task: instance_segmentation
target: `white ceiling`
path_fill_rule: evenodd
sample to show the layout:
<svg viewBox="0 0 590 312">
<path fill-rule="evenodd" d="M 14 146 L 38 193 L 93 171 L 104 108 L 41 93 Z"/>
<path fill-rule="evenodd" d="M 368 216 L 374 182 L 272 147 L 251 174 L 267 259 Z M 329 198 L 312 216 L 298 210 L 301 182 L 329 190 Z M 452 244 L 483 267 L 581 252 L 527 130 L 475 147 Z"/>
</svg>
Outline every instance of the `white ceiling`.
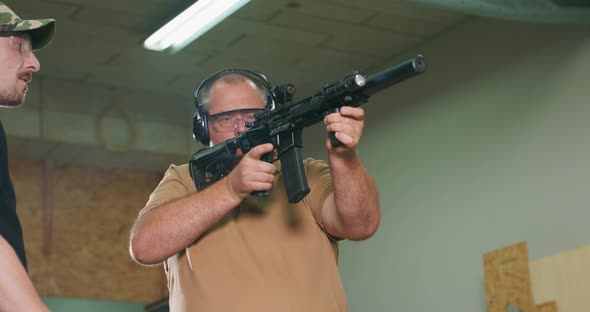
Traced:
<svg viewBox="0 0 590 312">
<path fill-rule="evenodd" d="M 43 68 L 35 77 L 43 77 L 44 104 L 62 114 L 73 113 L 97 114 L 105 105 L 88 88 L 105 88 L 137 98 L 148 97 L 152 100 L 126 103 L 125 107 L 139 123 L 145 120 L 186 125 L 186 138 L 191 137 L 187 121 L 191 118 L 193 92 L 200 80 L 219 70 L 234 67 L 253 69 L 264 73 L 273 84 L 288 82 L 294 83 L 298 90 L 296 98 L 309 96 L 323 85 L 339 79 L 352 70 L 360 70 L 369 74 L 420 52 L 415 50 L 418 46 L 464 21 L 465 15 L 446 10 L 394 0 L 254 0 L 183 50 L 174 55 L 146 50 L 142 46 L 143 40 L 167 21 L 192 4 L 193 0 L 2 0 L 23 18 L 56 18 L 56 36 L 49 47 L 36 52 Z M 148 161 L 140 166 L 136 160 L 138 152 L 144 160 L 151 157 L 143 151 L 133 151 L 124 155 L 100 152 L 95 139 L 93 144 L 76 146 L 46 141 L 41 134 L 40 140 L 18 137 L 18 128 L 15 135 L 8 134 L 12 152 L 19 155 L 59 159 L 68 154 L 67 162 L 75 155 L 87 154 L 96 159 L 87 162 L 103 163 L 108 162 L 131 163 L 139 168 L 163 170 L 170 156 L 154 155 L 159 161 Z M 33 99 L 36 95 L 29 95 L 25 110 L 39 106 Z M 40 86 L 33 85 L 29 93 L 39 92 Z M 163 112 L 161 99 L 169 98 Z M 187 160 L 189 156 L 183 153 L 177 157 Z M 16 128 L 20 123 L 12 122 L 11 129 Z M 68 133 L 84 133 L 74 129 Z"/>
<path fill-rule="evenodd" d="M 455 27 L 468 27 L 468 16 L 457 12 L 526 21 L 590 23 L 590 10 L 583 0 L 472 0 L 254 0 L 177 54 L 167 54 L 146 50 L 141 46 L 144 39 L 178 13 L 192 4 L 195 0 L 3 0 L 23 18 L 56 18 L 57 31 L 51 46 L 36 53 L 43 67 L 35 77 L 23 109 L 0 112 L 7 131 L 11 152 L 18 156 L 69 161 L 84 158 L 86 163 L 105 165 L 110 164 L 148 170 L 161 170 L 174 158 L 183 162 L 196 147 L 190 136 L 190 121 L 193 108 L 192 95 L 197 85 L 202 79 L 219 70 L 235 67 L 257 70 L 265 74 L 273 84 L 289 82 L 297 86 L 296 100 L 311 95 L 324 85 L 339 79 L 352 70 L 360 70 L 370 74 L 418 53 L 420 46 Z M 94 124 L 101 112 L 112 99 L 120 101 L 142 130 L 137 148 L 125 153 L 111 153 L 97 142 Z M 111 138 L 125 141 L 129 134 L 115 133 Z"/>
<path fill-rule="evenodd" d="M 401 54 L 415 54 L 412 48 L 462 21 L 463 15 L 416 5 L 405 4 L 395 0 L 324 0 L 254 0 L 183 50 L 174 55 L 145 50 L 141 44 L 148 35 L 192 2 L 184 0 L 3 0 L 23 17 L 51 17 L 57 19 L 57 32 L 51 47 L 38 52 L 43 68 L 39 75 L 140 91 L 171 93 L 182 96 L 191 95 L 197 82 L 215 71 L 231 67 L 252 68 L 263 72 L 274 82 L 295 82 L 299 90 L 316 89 L 323 83 L 327 83 L 354 69 L 370 71 L 382 66 Z"/>
</svg>

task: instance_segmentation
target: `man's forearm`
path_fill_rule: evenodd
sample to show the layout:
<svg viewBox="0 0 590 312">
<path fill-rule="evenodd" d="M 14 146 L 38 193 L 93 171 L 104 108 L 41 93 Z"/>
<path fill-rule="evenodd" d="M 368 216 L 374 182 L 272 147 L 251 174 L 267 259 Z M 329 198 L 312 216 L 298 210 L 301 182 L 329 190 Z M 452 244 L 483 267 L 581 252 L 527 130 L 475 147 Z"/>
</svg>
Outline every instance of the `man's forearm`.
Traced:
<svg viewBox="0 0 590 312">
<path fill-rule="evenodd" d="M 356 240 L 361 240 L 370 237 L 376 230 L 380 221 L 380 210 L 377 189 L 374 181 L 367 170 L 364 166 L 359 156 L 355 152 L 347 158 L 337 157 L 330 157 L 330 165 L 332 174 L 334 194 L 335 212 L 332 218 L 336 219 L 337 229 L 340 233 L 334 233 L 341 237 Z"/>
<path fill-rule="evenodd" d="M 2 271 L 0 274 L 0 312 L 17 311 L 38 311 L 40 312 L 49 311 L 37 293 L 26 271 L 20 262 L 16 254 L 12 248 L 4 238 L 0 236 L 0 267 Z"/>
<path fill-rule="evenodd" d="M 130 242 L 130 251 L 133 258 L 140 264 L 149 265 L 158 264 L 189 246 L 194 242 L 208 229 L 239 204 L 239 199 L 231 196 L 227 191 L 227 179 L 224 178 L 201 192 L 192 194 L 186 197 L 161 205 L 146 212 L 138 218 L 132 230 Z"/>
</svg>

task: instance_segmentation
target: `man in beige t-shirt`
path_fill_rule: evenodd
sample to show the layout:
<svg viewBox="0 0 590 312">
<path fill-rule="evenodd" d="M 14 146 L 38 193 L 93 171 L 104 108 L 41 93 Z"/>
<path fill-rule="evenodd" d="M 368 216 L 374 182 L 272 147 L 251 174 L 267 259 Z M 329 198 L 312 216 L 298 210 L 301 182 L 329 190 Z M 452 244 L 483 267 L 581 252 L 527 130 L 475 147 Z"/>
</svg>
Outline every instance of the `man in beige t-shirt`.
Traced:
<svg viewBox="0 0 590 312">
<path fill-rule="evenodd" d="M 171 166 L 139 215 L 133 227 L 130 240 L 130 252 L 135 261 L 146 266 L 163 263 L 168 279 L 170 311 L 346 311 L 346 301 L 337 268 L 338 249 L 335 238 L 361 240 L 368 238 L 376 231 L 381 217 L 376 187 L 356 151 L 364 123 L 364 113 L 361 108 L 343 107 L 340 112 L 328 115 L 324 121 L 329 131 L 333 131 L 344 146 L 333 148 L 327 139 L 328 162 L 306 159 L 304 163 L 310 193 L 297 204 L 288 204 L 279 163 L 272 164 L 261 160 L 262 155 L 272 151 L 273 144 L 258 145 L 245 154 L 239 152 L 234 167 L 227 176 L 198 192 L 190 175 L 188 165 Z M 201 82 L 195 94 L 194 136 L 201 143 L 215 145 L 249 130 L 244 123 L 253 121 L 255 113 L 273 106 L 270 86 L 263 76 L 253 71 L 231 69 L 217 73 Z M 268 197 L 249 196 L 254 191 L 269 191 Z M 295 227 L 287 223 L 292 213 L 299 222 Z"/>
</svg>

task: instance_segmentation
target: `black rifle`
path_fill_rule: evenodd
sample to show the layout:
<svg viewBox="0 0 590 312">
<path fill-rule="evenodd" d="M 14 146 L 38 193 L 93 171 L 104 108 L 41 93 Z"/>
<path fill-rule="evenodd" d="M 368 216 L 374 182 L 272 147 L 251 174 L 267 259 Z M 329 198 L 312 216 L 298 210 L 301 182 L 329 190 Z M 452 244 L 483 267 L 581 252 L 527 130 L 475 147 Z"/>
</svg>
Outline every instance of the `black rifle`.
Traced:
<svg viewBox="0 0 590 312">
<path fill-rule="evenodd" d="M 254 147 L 261 144 L 272 143 L 277 151 L 278 158 L 281 162 L 282 172 L 289 203 L 297 203 L 310 192 L 305 175 L 302 154 L 302 129 L 322 121 L 326 115 L 337 111 L 343 106 L 359 106 L 367 102 L 368 98 L 375 93 L 424 72 L 426 68 L 425 60 L 420 54 L 408 60 L 393 66 L 366 78 L 357 71 L 352 72 L 339 81 L 325 86 L 316 94 L 293 104 L 291 102 L 296 89 L 291 83 L 275 87 L 272 90 L 276 108 L 255 114 L 255 122 L 245 124 L 250 129 L 236 137 L 210 147 L 203 148 L 193 154 L 189 163 L 191 175 L 198 191 L 203 189 L 227 175 L 234 166 L 235 156 L 238 148 L 245 154 Z M 329 133 L 332 146 L 343 145 L 335 137 L 333 133 Z M 264 154 L 262 159 L 269 162 L 273 161 L 272 153 Z M 266 196 L 268 192 L 252 192 L 257 196 Z"/>
</svg>

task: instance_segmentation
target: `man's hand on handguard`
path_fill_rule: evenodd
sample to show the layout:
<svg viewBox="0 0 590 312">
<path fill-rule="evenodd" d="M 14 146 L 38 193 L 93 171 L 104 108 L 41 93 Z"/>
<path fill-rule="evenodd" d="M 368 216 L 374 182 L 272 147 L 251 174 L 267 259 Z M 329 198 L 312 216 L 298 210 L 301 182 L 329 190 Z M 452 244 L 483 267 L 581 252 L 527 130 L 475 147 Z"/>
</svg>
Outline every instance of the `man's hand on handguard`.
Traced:
<svg viewBox="0 0 590 312">
<path fill-rule="evenodd" d="M 268 191 L 272 186 L 276 172 L 276 167 L 272 164 L 264 161 L 260 159 L 264 154 L 273 151 L 273 144 L 267 143 L 255 147 L 245 154 L 238 164 L 227 177 L 227 183 L 230 194 L 236 198 L 242 200 L 249 196 L 252 191 Z"/>
<path fill-rule="evenodd" d="M 364 122 L 364 110 L 359 107 L 342 106 L 339 113 L 332 113 L 325 117 L 324 122 L 328 131 L 335 132 L 335 137 L 345 145 L 333 149 L 329 139 L 326 142 L 326 146 L 329 153 L 334 156 L 348 157 L 353 156 L 355 150 L 358 145 L 363 132 Z"/>
</svg>

